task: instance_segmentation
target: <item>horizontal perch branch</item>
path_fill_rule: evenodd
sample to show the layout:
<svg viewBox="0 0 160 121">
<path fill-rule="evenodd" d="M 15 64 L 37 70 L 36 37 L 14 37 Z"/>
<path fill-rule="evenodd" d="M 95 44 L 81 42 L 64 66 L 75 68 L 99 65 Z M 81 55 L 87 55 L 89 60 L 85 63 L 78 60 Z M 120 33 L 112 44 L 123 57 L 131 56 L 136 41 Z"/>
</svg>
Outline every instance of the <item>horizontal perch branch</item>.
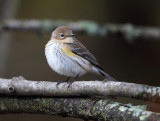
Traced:
<svg viewBox="0 0 160 121">
<path fill-rule="evenodd" d="M 31 113 L 56 115 L 63 116 L 80 118 L 86 120 L 110 121 L 160 121 L 160 113 L 156 113 L 139 109 L 123 104 L 122 104 L 108 100 L 101 100 L 97 101 L 93 99 L 73 98 L 66 98 L 36 97 L 26 97 L 20 96 L 22 97 L 12 96 L 6 96 L 4 95 L 0 97 L 0 113 Z"/>
<path fill-rule="evenodd" d="M 55 28 L 59 26 L 66 25 L 70 26 L 74 31 L 79 32 L 86 33 L 84 34 L 91 35 L 107 36 L 110 35 L 115 36 L 120 35 L 130 42 L 135 39 L 138 38 L 151 38 L 159 40 L 160 38 L 160 28 L 153 28 L 149 27 L 135 26 L 131 24 L 99 24 L 93 21 L 89 21 L 83 20 L 75 22 L 73 21 L 64 21 L 60 20 L 55 21 L 47 20 L 39 21 L 41 20 L 27 20 L 23 21 L 17 20 L 6 20 L 0 24 L 0 31 L 25 31 L 44 32 L 52 32 Z"/>
<path fill-rule="evenodd" d="M 109 95 L 116 96 L 128 97 L 145 100 L 153 102 L 160 103 L 160 87 L 157 87 L 139 84 L 130 83 L 122 82 L 116 82 L 108 81 L 110 82 L 96 81 L 77 81 L 72 84 L 68 89 L 68 83 L 61 83 L 60 85 L 56 86 L 57 82 L 37 81 L 29 81 L 21 77 L 16 77 L 18 78 L 6 79 L 0 78 L 0 93 L 2 94 L 21 95 L 30 95 L 49 96 L 93 96 L 91 95 L 98 96 L 105 96 Z"/>
</svg>

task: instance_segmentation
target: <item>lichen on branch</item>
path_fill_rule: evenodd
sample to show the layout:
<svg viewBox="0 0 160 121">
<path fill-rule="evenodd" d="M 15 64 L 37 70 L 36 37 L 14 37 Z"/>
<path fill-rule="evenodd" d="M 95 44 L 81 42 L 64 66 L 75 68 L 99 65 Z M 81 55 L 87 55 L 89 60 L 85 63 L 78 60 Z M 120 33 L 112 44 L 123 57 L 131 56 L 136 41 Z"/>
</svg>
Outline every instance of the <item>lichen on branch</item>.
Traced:
<svg viewBox="0 0 160 121">
<path fill-rule="evenodd" d="M 106 96 L 110 95 L 113 96 L 117 96 L 133 98 L 149 101 L 153 102 L 160 103 L 160 87 L 157 87 L 139 84 L 129 83 L 125 82 L 121 82 L 107 81 L 109 82 L 101 81 L 77 81 L 72 84 L 68 89 L 68 83 L 61 83 L 61 84 L 57 86 L 57 82 L 39 81 L 33 81 L 27 80 L 21 77 L 17 77 L 19 78 L 6 79 L 0 78 L 0 94 L 20 95 L 24 95 L 41 96 L 58 96 L 56 97 L 65 96 L 65 97 L 72 96 L 76 96 L 74 97 L 83 96 L 93 96 L 91 95 L 98 96 Z"/>
<path fill-rule="evenodd" d="M 45 97 L 36 97 L 12 96 L 6 96 L 4 95 L 0 97 L 0 113 L 31 113 L 57 115 L 61 116 L 70 117 L 80 118 L 86 120 L 111 121 L 109 120 L 116 121 L 159 121 L 160 119 L 160 114 L 140 109 L 130 106 L 109 100 L 105 100 L 101 99 L 99 100 L 95 99 L 75 98 L 65 98 Z"/>
<path fill-rule="evenodd" d="M 145 27 L 139 26 L 135 26 L 132 24 L 118 24 L 108 23 L 100 24 L 94 21 L 83 20 L 77 21 L 73 21 L 55 20 L 22 20 L 4 20 L 0 25 L 0 31 L 15 31 L 25 31 L 42 33 L 45 32 L 51 32 L 57 27 L 64 25 L 70 26 L 73 31 L 83 33 L 87 35 L 94 36 L 117 36 L 125 38 L 128 42 L 134 42 L 132 41 L 138 38 L 142 38 L 147 39 L 145 38 L 150 38 L 158 40 L 160 39 L 160 28 Z"/>
</svg>

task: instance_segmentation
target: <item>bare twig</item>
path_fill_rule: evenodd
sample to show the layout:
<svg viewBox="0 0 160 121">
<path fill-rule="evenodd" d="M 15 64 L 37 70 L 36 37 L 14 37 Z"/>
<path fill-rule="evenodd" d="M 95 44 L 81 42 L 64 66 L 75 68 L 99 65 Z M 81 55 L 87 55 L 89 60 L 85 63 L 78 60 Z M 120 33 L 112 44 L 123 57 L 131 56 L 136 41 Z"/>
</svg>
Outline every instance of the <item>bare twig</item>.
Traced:
<svg viewBox="0 0 160 121">
<path fill-rule="evenodd" d="M 87 96 L 91 95 L 100 96 L 104 96 L 108 95 L 119 96 L 135 98 L 149 101 L 154 102 L 160 103 L 160 87 L 149 86 L 140 84 L 136 84 L 123 82 L 116 82 L 108 81 L 110 82 L 96 81 L 77 81 L 72 84 L 70 88 L 68 88 L 68 84 L 67 83 L 63 83 L 58 86 L 56 86 L 57 82 L 37 81 L 29 81 L 21 77 L 17 77 L 19 78 L 8 79 L 4 79 L 0 78 L 0 93 L 2 94 L 21 95 L 31 95 L 50 96 Z"/>
<path fill-rule="evenodd" d="M 0 99 L 0 113 L 32 113 L 56 115 L 63 116 L 80 118 L 86 120 L 110 121 L 160 121 L 160 113 L 156 113 L 139 109 L 134 108 L 134 107 L 122 104 L 108 100 L 99 100 L 97 101 L 93 99 L 72 98 L 66 98 L 36 97 L 25 97 L 1 96 Z"/>
<path fill-rule="evenodd" d="M 160 38 L 160 28 L 145 27 L 139 26 L 135 26 L 131 24 L 99 24 L 93 21 L 89 21 L 83 20 L 75 22 L 71 21 L 67 21 L 57 20 L 58 21 L 46 20 L 41 21 L 39 20 L 27 20 L 23 21 L 17 20 L 5 20 L 4 22 L 0 24 L 0 31 L 25 31 L 44 32 L 52 32 L 55 28 L 59 26 L 66 25 L 70 26 L 74 31 L 84 33 L 88 35 L 97 35 L 101 36 L 110 35 L 115 36 L 119 35 L 123 37 L 130 42 L 131 42 L 136 39 L 141 37 L 142 38 L 151 38 L 159 40 Z"/>
</svg>

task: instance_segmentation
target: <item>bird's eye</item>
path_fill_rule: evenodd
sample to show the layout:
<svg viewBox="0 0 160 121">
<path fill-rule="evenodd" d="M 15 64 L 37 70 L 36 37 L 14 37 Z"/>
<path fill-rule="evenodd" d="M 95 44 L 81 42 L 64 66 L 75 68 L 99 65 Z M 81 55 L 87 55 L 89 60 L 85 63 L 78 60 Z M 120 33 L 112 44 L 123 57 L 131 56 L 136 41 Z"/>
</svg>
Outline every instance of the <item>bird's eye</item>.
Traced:
<svg viewBox="0 0 160 121">
<path fill-rule="evenodd" d="M 61 38 L 64 38 L 64 34 L 62 32 L 60 35 Z"/>
</svg>

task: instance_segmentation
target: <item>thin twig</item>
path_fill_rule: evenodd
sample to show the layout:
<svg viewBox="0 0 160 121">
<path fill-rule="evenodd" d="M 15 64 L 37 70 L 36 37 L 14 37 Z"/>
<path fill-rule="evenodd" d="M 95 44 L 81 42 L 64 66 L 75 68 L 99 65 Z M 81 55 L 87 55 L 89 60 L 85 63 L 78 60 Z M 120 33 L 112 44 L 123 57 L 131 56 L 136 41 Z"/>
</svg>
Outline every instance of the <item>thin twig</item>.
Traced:
<svg viewBox="0 0 160 121">
<path fill-rule="evenodd" d="M 99 35 L 100 36 L 110 36 L 108 35 L 115 36 L 119 36 L 123 37 L 130 42 L 138 38 L 151 38 L 159 40 L 160 38 L 160 28 L 146 27 L 139 26 L 135 26 L 132 24 L 114 24 L 108 23 L 100 24 L 93 21 L 90 21 L 84 20 L 73 22 L 75 21 L 70 21 L 56 20 L 58 21 L 50 20 L 42 20 L 44 21 L 36 20 L 27 20 L 23 21 L 19 20 L 5 20 L 4 22 L 0 24 L 0 31 L 30 31 L 28 32 L 32 31 L 40 33 L 43 32 L 52 32 L 56 27 L 64 25 L 70 26 L 74 31 L 84 33 L 87 35 L 95 36 Z"/>
</svg>

